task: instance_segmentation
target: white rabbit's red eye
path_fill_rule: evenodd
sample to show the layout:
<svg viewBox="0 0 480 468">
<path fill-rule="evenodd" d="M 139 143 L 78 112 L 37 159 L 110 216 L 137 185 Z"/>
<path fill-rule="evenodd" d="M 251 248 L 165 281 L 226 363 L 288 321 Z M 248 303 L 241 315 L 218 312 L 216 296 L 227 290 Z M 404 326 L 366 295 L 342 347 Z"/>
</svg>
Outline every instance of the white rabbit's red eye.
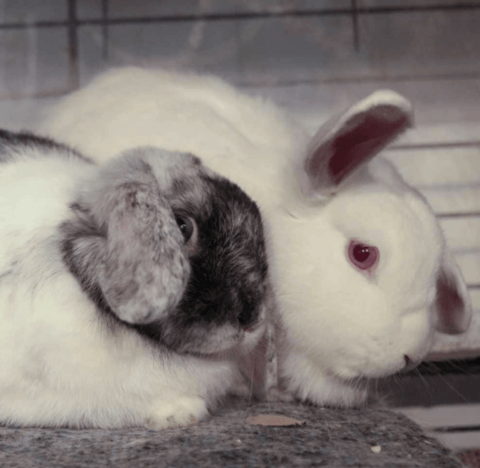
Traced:
<svg viewBox="0 0 480 468">
<path fill-rule="evenodd" d="M 348 257 L 350 262 L 357 268 L 361 270 L 365 271 L 369 273 L 373 273 L 374 268 L 377 266 L 379 258 L 379 252 L 376 247 L 364 244 L 358 241 L 353 240 L 349 243 L 348 250 Z"/>
</svg>

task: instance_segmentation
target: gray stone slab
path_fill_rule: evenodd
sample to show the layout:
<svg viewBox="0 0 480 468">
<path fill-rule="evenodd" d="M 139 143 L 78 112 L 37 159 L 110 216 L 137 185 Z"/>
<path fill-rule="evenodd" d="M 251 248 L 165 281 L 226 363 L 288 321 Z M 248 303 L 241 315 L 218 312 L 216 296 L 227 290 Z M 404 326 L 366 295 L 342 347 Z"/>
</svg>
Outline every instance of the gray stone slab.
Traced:
<svg viewBox="0 0 480 468">
<path fill-rule="evenodd" d="M 25 468 L 50 467 L 88 468 L 95 467 L 206 467 L 245 468 L 264 467 L 318 467 L 345 468 L 350 467 L 421 468 L 459 468 L 463 466 L 449 451 L 423 432 L 421 428 L 402 415 L 387 410 L 370 408 L 358 409 L 327 409 L 291 403 L 263 403 L 250 406 L 237 401 L 217 411 L 215 415 L 197 425 L 180 429 L 172 429 L 156 432 L 138 428 L 115 430 L 28 429 L 0 428 L 0 463 L 3 468 L 20 467 Z M 246 422 L 247 415 L 274 413 L 306 421 L 306 425 L 299 427 L 271 427 L 251 425 Z"/>
</svg>

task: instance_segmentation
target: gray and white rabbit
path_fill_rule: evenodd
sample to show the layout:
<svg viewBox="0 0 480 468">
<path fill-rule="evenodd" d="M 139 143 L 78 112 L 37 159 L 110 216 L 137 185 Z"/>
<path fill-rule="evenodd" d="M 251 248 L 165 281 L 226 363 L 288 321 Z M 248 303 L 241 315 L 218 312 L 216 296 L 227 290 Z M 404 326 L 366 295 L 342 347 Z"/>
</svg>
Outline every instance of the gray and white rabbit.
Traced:
<svg viewBox="0 0 480 468">
<path fill-rule="evenodd" d="M 238 184 L 259 205 L 265 226 L 269 264 L 277 310 L 275 317 L 278 372 L 281 386 L 296 397 L 319 404 L 350 405 L 363 402 L 368 395 L 364 383 L 369 379 L 387 376 L 419 363 L 427 354 L 435 331 L 459 333 L 467 328 L 471 317 L 471 305 L 462 276 L 447 246 L 439 224 L 424 197 L 404 181 L 390 162 L 376 155 L 412 124 L 412 110 L 409 101 L 391 91 L 376 92 L 327 122 L 313 136 L 278 107 L 262 98 L 250 96 L 215 77 L 130 67 L 108 71 L 55 105 L 41 125 L 41 130 L 75 146 L 103 163 L 120 151 L 140 144 L 159 145 L 170 150 L 189 151 L 198 155 L 207 166 Z"/>
<path fill-rule="evenodd" d="M 27 133 L 0 132 L 0 424 L 87 427 L 118 427 L 143 424 L 154 429 L 187 424 L 203 418 L 239 377 L 238 358 L 248 360 L 264 333 L 267 301 L 267 267 L 261 219 L 257 207 L 240 188 L 204 167 L 196 156 L 149 147 L 131 149 L 101 167 L 67 146 Z"/>
</svg>

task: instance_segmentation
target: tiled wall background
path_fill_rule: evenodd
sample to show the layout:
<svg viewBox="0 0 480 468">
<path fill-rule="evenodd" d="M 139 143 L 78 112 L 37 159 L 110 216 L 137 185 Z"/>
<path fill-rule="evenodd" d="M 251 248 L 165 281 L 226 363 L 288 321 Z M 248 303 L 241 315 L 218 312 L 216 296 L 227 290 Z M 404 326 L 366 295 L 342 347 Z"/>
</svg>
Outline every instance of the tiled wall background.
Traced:
<svg viewBox="0 0 480 468">
<path fill-rule="evenodd" d="M 252 91 L 264 94 L 290 109 L 313 130 L 334 112 L 380 88 L 391 88 L 409 97 L 416 110 L 416 129 L 408 133 L 388 152 L 407 180 L 423 192 L 436 210 L 467 281 L 477 313 L 477 320 L 468 336 L 440 341 L 438 347 L 480 355 L 480 191 L 480 0 L 63 0 L 0 0 L 0 126 L 12 129 L 29 128 L 38 120 L 44 107 L 63 94 L 85 83 L 98 72 L 111 66 L 131 64 L 195 69 L 220 75 Z"/>
</svg>

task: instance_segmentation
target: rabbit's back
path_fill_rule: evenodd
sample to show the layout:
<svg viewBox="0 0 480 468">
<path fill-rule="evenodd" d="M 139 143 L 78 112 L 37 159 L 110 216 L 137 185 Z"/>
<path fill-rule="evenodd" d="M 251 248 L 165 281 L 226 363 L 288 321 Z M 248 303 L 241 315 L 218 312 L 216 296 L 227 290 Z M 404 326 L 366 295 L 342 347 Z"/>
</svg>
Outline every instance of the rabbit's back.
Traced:
<svg viewBox="0 0 480 468">
<path fill-rule="evenodd" d="M 169 150 L 190 152 L 199 156 L 211 169 L 236 182 L 257 201 L 263 204 L 273 198 L 272 193 L 285 186 L 283 182 L 284 171 L 292 156 L 298 149 L 302 150 L 308 135 L 287 114 L 266 100 L 242 93 L 218 78 L 176 73 L 158 70 L 146 70 L 132 67 L 111 71 L 101 76 L 89 87 L 82 90 L 80 96 L 74 93 L 63 100 L 39 127 L 41 131 L 72 145 L 102 164 L 119 152 L 135 146 L 146 145 L 159 146 Z M 92 132 L 92 128 L 101 128 L 101 132 Z"/>
<path fill-rule="evenodd" d="M 38 228 L 53 227 L 60 220 L 64 219 L 68 210 L 68 201 L 71 197 L 78 180 L 89 175 L 94 167 L 86 158 L 78 157 L 73 153 L 63 152 L 59 149 L 46 153 L 47 149 L 42 147 L 37 148 L 25 146 L 18 148 L 17 146 L 8 148 L 4 144 L 0 150 L 0 210 L 2 222 L 0 232 L 4 242 L 8 233 L 27 234 Z M 15 237 L 12 241 L 22 242 L 21 238 Z"/>
</svg>

